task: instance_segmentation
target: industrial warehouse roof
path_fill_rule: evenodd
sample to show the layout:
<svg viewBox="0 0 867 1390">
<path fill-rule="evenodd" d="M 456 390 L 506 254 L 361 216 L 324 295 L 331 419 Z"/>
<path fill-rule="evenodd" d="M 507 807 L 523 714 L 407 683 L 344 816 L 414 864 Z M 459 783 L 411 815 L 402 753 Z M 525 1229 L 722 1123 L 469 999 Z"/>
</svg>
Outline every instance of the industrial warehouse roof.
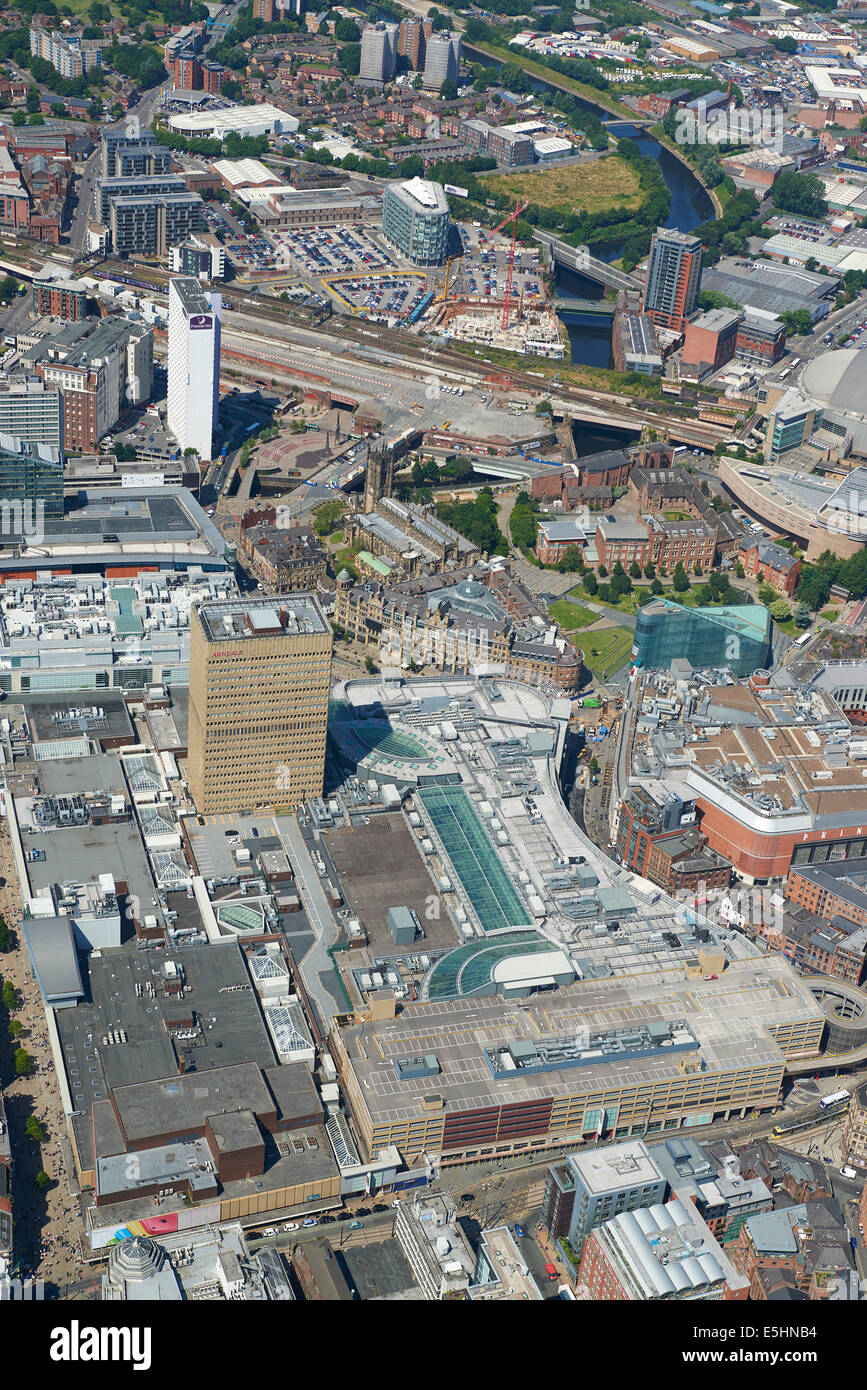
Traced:
<svg viewBox="0 0 867 1390">
<path fill-rule="evenodd" d="M 774 262 L 750 261 L 735 257 L 725 257 L 713 267 L 706 267 L 702 276 L 702 288 L 721 292 L 746 308 L 758 309 L 780 314 L 802 306 L 814 314 L 820 301 L 828 296 L 839 285 L 839 277 L 808 271 L 798 267 L 784 266 Z"/>
<path fill-rule="evenodd" d="M 298 119 L 267 103 L 248 106 L 234 106 L 192 114 L 172 115 L 169 119 L 169 125 L 176 130 L 197 134 L 213 133 L 217 138 L 224 138 L 230 131 L 241 134 L 258 133 L 260 128 L 269 127 L 276 132 L 293 132 L 298 129 Z"/>
<path fill-rule="evenodd" d="M 214 161 L 213 168 L 227 182 L 235 186 L 243 184 L 256 185 L 280 182 L 272 170 L 268 169 L 261 161 L 249 157 L 239 160 L 222 159 Z"/>
</svg>

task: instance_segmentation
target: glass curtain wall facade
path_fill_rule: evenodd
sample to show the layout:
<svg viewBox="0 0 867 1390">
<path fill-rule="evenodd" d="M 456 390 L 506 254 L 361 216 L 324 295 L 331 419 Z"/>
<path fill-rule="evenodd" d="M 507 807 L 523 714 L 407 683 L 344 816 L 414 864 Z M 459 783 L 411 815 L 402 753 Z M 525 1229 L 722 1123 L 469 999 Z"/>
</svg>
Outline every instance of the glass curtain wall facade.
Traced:
<svg viewBox="0 0 867 1390">
<path fill-rule="evenodd" d="M 638 610 L 632 658 L 639 667 L 651 669 L 667 669 L 676 658 L 686 658 L 694 668 L 727 668 L 735 676 L 747 676 L 768 665 L 771 648 L 771 617 L 764 605 L 747 605 L 725 608 L 687 608 L 666 600 L 657 600 Z"/>
</svg>

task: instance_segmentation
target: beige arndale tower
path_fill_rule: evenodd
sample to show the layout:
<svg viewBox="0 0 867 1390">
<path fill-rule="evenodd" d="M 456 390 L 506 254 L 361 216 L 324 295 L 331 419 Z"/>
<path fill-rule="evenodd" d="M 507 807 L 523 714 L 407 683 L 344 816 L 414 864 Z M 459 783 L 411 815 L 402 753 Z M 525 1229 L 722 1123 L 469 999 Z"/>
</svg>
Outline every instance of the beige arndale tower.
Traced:
<svg viewBox="0 0 867 1390">
<path fill-rule="evenodd" d="M 188 778 L 190 790 L 199 814 L 296 805 L 323 792 L 333 633 L 317 599 L 311 594 L 297 593 L 270 599 L 257 597 L 201 604 L 191 618 Z"/>
</svg>

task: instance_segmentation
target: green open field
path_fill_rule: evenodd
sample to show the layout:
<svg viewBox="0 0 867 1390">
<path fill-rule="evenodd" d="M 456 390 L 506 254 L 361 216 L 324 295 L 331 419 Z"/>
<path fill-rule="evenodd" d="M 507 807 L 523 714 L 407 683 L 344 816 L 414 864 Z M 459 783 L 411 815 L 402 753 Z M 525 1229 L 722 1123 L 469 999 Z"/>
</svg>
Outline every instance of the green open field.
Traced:
<svg viewBox="0 0 867 1390">
<path fill-rule="evenodd" d="M 632 211 L 641 205 L 642 196 L 638 175 L 626 160 L 612 156 L 601 160 L 559 168 L 481 176 L 480 181 L 493 192 L 507 192 L 517 198 L 567 212 L 578 211 L 592 213 L 613 207 L 623 207 Z"/>
<path fill-rule="evenodd" d="M 629 660 L 633 642 L 633 631 L 622 627 L 611 628 L 587 634 L 581 643 L 586 666 L 598 677 L 604 680 L 608 678 Z"/>
<path fill-rule="evenodd" d="M 548 611 L 566 632 L 586 628 L 599 619 L 600 615 L 580 605 L 566 599 L 555 601 L 549 605 Z"/>
</svg>

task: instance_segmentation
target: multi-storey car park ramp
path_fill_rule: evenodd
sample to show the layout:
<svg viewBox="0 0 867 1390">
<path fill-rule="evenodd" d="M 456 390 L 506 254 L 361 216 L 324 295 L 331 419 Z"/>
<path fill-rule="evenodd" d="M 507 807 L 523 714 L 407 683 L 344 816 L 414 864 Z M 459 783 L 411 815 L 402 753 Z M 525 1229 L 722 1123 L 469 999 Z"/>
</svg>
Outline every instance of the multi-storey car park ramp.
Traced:
<svg viewBox="0 0 867 1390">
<path fill-rule="evenodd" d="M 805 976 L 805 982 L 825 1014 L 827 1022 L 822 1041 L 822 1061 L 830 1060 L 842 1067 L 867 1061 L 867 992 L 853 985 L 831 976 Z M 789 1061 L 787 1071 L 793 1075 L 807 1074 L 816 1070 L 820 1060 L 814 1058 L 800 1061 Z"/>
</svg>

